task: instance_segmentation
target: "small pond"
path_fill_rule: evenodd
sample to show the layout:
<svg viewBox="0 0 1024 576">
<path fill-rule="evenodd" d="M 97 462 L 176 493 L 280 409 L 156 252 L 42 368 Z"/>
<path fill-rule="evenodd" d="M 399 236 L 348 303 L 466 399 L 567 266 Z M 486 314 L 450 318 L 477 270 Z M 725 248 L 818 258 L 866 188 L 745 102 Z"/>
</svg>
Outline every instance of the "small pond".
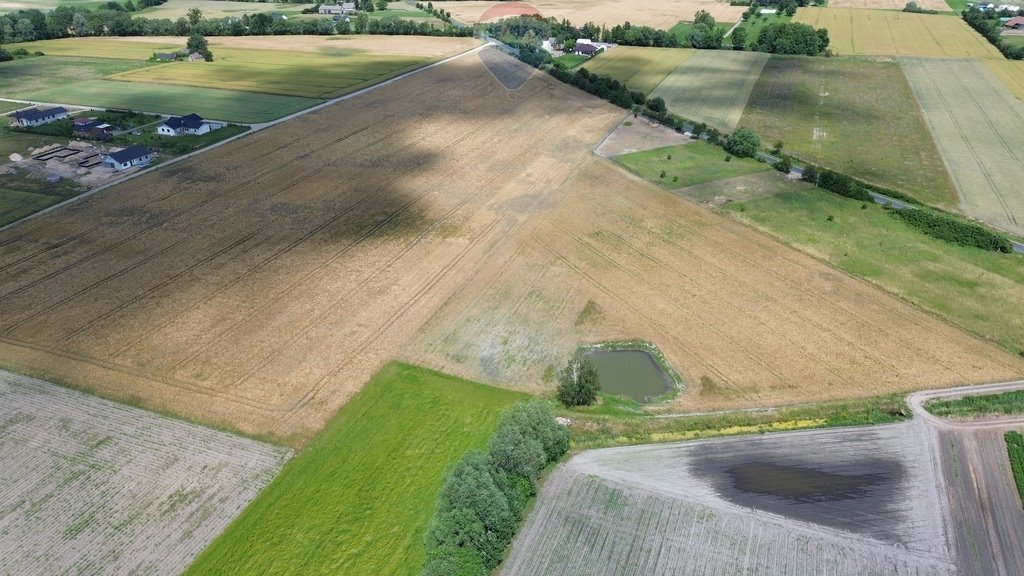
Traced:
<svg viewBox="0 0 1024 576">
<path fill-rule="evenodd" d="M 602 391 L 608 394 L 626 396 L 642 403 L 648 402 L 672 389 L 671 379 L 648 352 L 641 350 L 592 350 L 583 354 L 594 363 L 600 377 Z"/>
</svg>

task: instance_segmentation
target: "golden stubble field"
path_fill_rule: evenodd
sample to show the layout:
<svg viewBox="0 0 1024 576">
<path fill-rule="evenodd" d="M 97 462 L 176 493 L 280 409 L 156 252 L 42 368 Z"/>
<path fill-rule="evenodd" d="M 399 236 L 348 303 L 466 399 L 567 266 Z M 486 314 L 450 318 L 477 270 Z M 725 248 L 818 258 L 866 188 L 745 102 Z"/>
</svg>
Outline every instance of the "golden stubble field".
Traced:
<svg viewBox="0 0 1024 576">
<path fill-rule="evenodd" d="M 1024 373 L 1022 361 L 738 224 L 705 211 L 638 180 L 590 152 L 624 112 L 545 77 L 534 77 L 513 100 L 471 55 L 412 77 L 163 169 L 0 233 L 0 362 L 5 367 L 132 402 L 301 446 L 387 361 L 397 356 L 451 372 L 522 389 L 550 389 L 543 376 L 548 366 L 561 364 L 579 341 L 635 337 L 655 341 L 693 388 L 671 407 L 755 406 L 1001 379 Z"/>
<path fill-rule="evenodd" d="M 568 20 L 578 27 L 589 21 L 610 28 L 628 21 L 635 25 L 645 25 L 666 30 L 681 21 L 692 21 L 697 11 L 706 10 L 719 22 L 731 24 L 739 20 L 746 8 L 741 6 L 730 6 L 729 2 L 712 0 L 680 0 L 672 2 L 657 0 L 634 0 L 627 5 L 613 0 L 538 0 L 527 2 L 506 3 L 476 0 L 463 0 L 433 2 L 436 8 L 450 11 L 455 20 L 465 23 L 473 23 L 506 16 L 510 13 L 530 13 L 532 6 L 541 16 Z M 508 9 L 502 6 L 512 4 Z"/>
</svg>

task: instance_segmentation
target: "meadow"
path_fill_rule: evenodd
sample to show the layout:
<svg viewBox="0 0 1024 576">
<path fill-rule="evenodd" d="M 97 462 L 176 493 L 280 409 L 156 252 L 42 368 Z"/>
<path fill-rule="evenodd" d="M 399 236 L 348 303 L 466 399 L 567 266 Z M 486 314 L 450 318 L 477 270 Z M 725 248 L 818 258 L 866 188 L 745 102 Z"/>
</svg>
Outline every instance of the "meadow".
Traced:
<svg viewBox="0 0 1024 576">
<path fill-rule="evenodd" d="M 776 195 L 764 198 L 731 203 L 726 206 L 727 213 L 766 231 L 783 241 L 815 256 L 842 270 L 865 279 L 954 324 L 992 341 L 1014 353 L 1024 350 L 1024 257 L 966 248 L 937 240 L 918 232 L 892 217 L 880 206 L 842 198 L 803 183 L 776 179 Z"/>
<path fill-rule="evenodd" d="M 958 192 L 960 210 L 972 217 L 1016 235 L 1024 235 L 1024 195 L 1020 194 L 1020 184 L 1024 179 L 1024 105 L 981 62 L 968 60 L 924 59 L 904 58 L 900 62 Z"/>
<path fill-rule="evenodd" d="M 90 9 L 94 9 L 107 2 L 100 0 L 0 0 L 0 14 L 22 10 L 37 9 L 45 11 L 61 6 L 80 7 L 84 7 Z"/>
<path fill-rule="evenodd" d="M 763 15 L 756 18 L 751 18 L 746 21 L 741 21 L 733 32 L 734 35 L 736 30 L 745 29 L 747 37 L 746 46 L 748 50 L 754 44 L 761 29 L 769 24 L 776 23 L 787 23 L 792 21 L 792 17 L 785 15 L 782 11 L 774 15 Z M 724 39 L 723 45 L 732 46 L 732 39 L 729 37 Z"/>
<path fill-rule="evenodd" d="M 5 113 L 27 107 L 28 105 L 24 103 L 4 100 L 0 100 L 0 113 Z"/>
<path fill-rule="evenodd" d="M 161 19 L 165 18 L 175 20 L 185 16 L 190 9 L 197 8 L 201 10 L 205 18 L 240 17 L 245 14 L 251 14 L 265 12 L 280 13 L 291 17 L 300 15 L 302 9 L 312 7 L 313 3 L 301 4 L 270 2 L 241 2 L 226 0 L 168 0 L 164 4 L 139 11 L 138 15 L 153 19 Z M 56 0 L 62 2 L 65 0 Z"/>
<path fill-rule="evenodd" d="M 957 201 L 955 189 L 903 72 L 897 63 L 860 58 L 818 58 L 771 56 L 754 88 L 740 124 L 757 130 L 766 144 L 784 141 L 784 150 L 808 162 L 813 162 L 875 184 L 903 191 L 924 202 L 944 206 L 955 206 Z"/>
<path fill-rule="evenodd" d="M 925 408 L 931 413 L 937 416 L 950 417 L 967 417 L 998 414 L 1017 414 L 1024 413 L 1024 391 L 1020 390 L 995 394 L 970 395 L 960 398 L 935 400 L 925 404 Z"/>
<path fill-rule="evenodd" d="M 20 219 L 60 202 L 62 198 L 45 194 L 0 188 L 0 228 Z"/>
<path fill-rule="evenodd" d="M 839 55 L 937 56 L 944 57 L 967 57 L 1004 59 L 998 50 L 959 18 L 942 15 L 933 15 L 887 10 L 806 7 L 799 9 L 793 21 L 828 29 L 830 40 L 830 50 Z"/>
<path fill-rule="evenodd" d="M 696 122 L 704 122 L 717 129 L 729 131 L 738 127 L 744 108 L 768 58 L 765 54 L 759 53 L 703 50 L 696 52 L 680 64 L 649 96 L 663 98 L 669 111 Z"/>
<path fill-rule="evenodd" d="M 84 58 L 99 58 L 119 60 L 135 60 L 144 61 L 149 59 L 157 52 L 174 52 L 186 49 L 187 38 L 155 37 L 138 37 L 130 40 L 106 37 L 73 38 L 42 40 L 9 45 L 9 49 L 23 48 L 30 51 L 41 51 L 48 56 L 60 56 Z M 79 65 L 89 65 L 89 60 L 78 60 Z M 35 58 L 31 62 L 39 62 Z"/>
<path fill-rule="evenodd" d="M 619 46 L 602 53 L 586 62 L 583 67 L 589 71 L 599 75 L 609 76 L 625 84 L 632 90 L 649 94 L 684 61 L 695 53 L 692 49 L 658 48 Z"/>
<path fill-rule="evenodd" d="M 3 440 L 0 444 L 0 491 L 4 504 L 0 528 L 0 574 L 145 574 L 157 576 L 177 576 L 273 478 L 290 456 L 289 450 L 190 424 L 15 374 L 0 372 L 0 420 L 3 424 Z"/>
<path fill-rule="evenodd" d="M 484 447 L 503 409 L 526 396 L 468 381 L 409 365 L 394 363 L 386 365 L 338 414 L 301 454 L 294 458 L 256 499 L 192 565 L 184 574 L 366 574 L 417 575 L 425 559 L 424 535 L 446 467 L 458 459 L 467 449 Z"/>
<path fill-rule="evenodd" d="M 728 161 L 724 160 L 728 155 L 721 147 L 704 142 L 694 142 L 686 144 L 616 156 L 615 160 L 647 180 L 664 188 L 672 189 L 739 176 L 772 170 L 770 165 L 748 158 L 732 158 Z"/>
<path fill-rule="evenodd" d="M 33 95 L 51 89 L 58 89 L 82 82 L 97 80 L 112 74 L 147 66 L 145 62 L 123 59 L 102 59 L 56 56 L 46 56 L 34 58 L 16 60 L 0 63 L 0 94 L 13 98 L 28 100 L 46 101 Z"/>
</svg>

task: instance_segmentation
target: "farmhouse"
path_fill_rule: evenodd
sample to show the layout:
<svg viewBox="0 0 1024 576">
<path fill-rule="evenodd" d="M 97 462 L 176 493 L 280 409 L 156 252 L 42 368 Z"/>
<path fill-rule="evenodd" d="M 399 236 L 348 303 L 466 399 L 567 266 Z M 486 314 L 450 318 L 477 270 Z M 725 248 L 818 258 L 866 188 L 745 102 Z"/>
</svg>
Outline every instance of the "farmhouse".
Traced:
<svg viewBox="0 0 1024 576">
<path fill-rule="evenodd" d="M 31 127 L 46 124 L 67 117 L 67 110 L 61 106 L 43 110 L 36 108 L 31 108 L 10 114 L 9 117 L 13 126 L 26 127 Z"/>
<path fill-rule="evenodd" d="M 153 154 L 149 149 L 143 146 L 136 145 L 116 152 L 103 155 L 103 165 L 118 170 L 124 170 L 134 166 L 148 164 L 152 158 Z"/>
<path fill-rule="evenodd" d="M 1024 28 L 1024 17 L 1020 16 L 1015 17 L 1011 18 L 1005 23 L 1005 27 L 1016 29 Z"/>
<path fill-rule="evenodd" d="M 355 2 L 344 2 L 336 5 L 329 5 L 325 4 L 320 6 L 318 10 L 318 14 L 334 14 L 343 15 L 351 12 L 355 12 Z"/>
<path fill-rule="evenodd" d="M 573 53 L 580 55 L 592 56 L 597 53 L 598 49 L 594 44 L 588 43 L 581 43 L 578 40 L 573 49 Z"/>
<path fill-rule="evenodd" d="M 211 122 L 204 119 L 196 114 L 192 113 L 185 116 L 169 118 L 166 122 L 157 127 L 157 134 L 165 136 L 196 135 L 204 134 L 223 127 L 224 123 Z"/>
<path fill-rule="evenodd" d="M 100 140 L 105 140 L 113 135 L 113 126 L 107 123 L 103 123 L 94 118 L 79 118 L 74 121 L 73 126 L 73 135 L 77 137 L 83 137 Z"/>
</svg>

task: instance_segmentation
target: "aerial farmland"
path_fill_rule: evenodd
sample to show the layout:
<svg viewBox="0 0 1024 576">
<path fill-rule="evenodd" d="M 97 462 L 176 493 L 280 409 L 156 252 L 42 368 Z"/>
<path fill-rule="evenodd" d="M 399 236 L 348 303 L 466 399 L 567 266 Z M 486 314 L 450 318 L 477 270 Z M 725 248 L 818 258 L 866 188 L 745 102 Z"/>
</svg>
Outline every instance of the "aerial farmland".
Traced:
<svg viewBox="0 0 1024 576">
<path fill-rule="evenodd" d="M 38 15 L 21 2 L 0 2 L 0 109 L 12 122 L 0 131 L 0 395 L 0 524 L 0 574 L 369 574 L 486 576 L 692 574 L 898 576 L 1020 574 L 1024 504 L 1024 320 L 1024 201 L 1018 186 L 1024 91 L 1011 14 L 965 10 L 958 0 L 844 0 L 799 7 L 780 1 L 740 7 L 720 0 L 593 1 L 265 4 L 210 0 L 145 0 L 117 3 L 47 0 Z M 68 189 L 62 177 L 20 169 L 66 146 L 101 146 L 83 127 L 109 117 L 139 120 L 111 131 L 111 151 L 135 138 L 151 152 L 179 148 L 95 188 Z M 195 149 L 168 130 L 188 112 L 234 127 Z M 42 108 L 66 113 L 47 121 Z"/>
</svg>

